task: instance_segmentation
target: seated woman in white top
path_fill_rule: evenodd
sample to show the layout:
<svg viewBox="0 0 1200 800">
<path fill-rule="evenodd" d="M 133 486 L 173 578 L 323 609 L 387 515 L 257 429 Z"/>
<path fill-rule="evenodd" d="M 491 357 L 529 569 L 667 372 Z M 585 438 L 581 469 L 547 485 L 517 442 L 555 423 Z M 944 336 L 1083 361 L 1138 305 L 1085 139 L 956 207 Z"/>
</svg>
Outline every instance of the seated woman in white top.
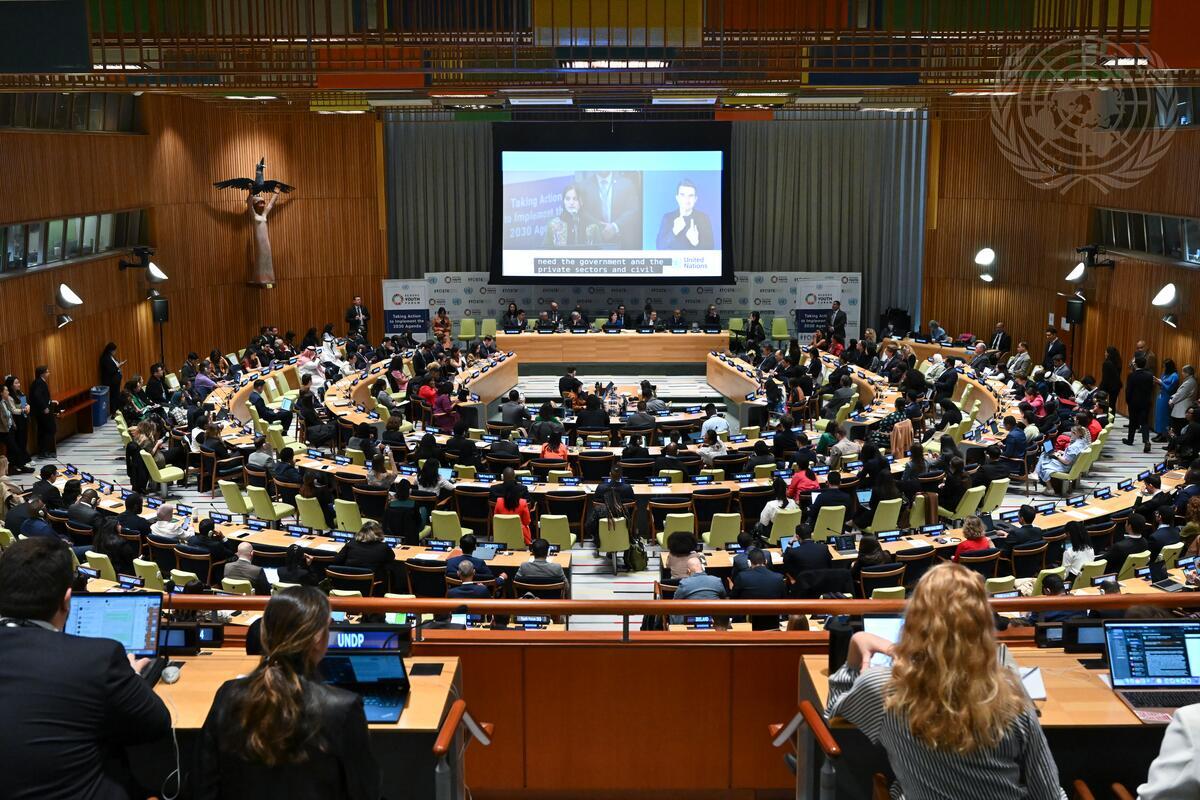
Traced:
<svg viewBox="0 0 1200 800">
<path fill-rule="evenodd" d="M 709 429 L 706 433 L 704 443 L 698 448 L 698 452 L 705 467 L 712 467 L 714 458 L 717 456 L 727 455 L 728 450 L 715 429 Z"/>
<path fill-rule="evenodd" d="M 761 526 L 768 528 L 772 525 L 777 514 L 782 510 L 799 509 L 795 501 L 787 496 L 788 485 L 782 478 L 776 477 L 773 482 L 774 498 L 765 505 L 761 513 L 759 522 Z"/>
<path fill-rule="evenodd" d="M 976 573 L 953 563 L 933 567 L 919 582 L 905 612 L 905 622 L 897 645 L 863 631 L 852 636 L 845 665 L 829 679 L 829 716 L 844 718 L 885 751 L 897 781 L 891 796 L 915 800 L 952 797 L 976 800 L 1066 800 L 1058 781 L 1058 771 L 1034 709 L 1023 690 L 1016 672 L 999 661 L 993 616 L 984 584 Z M 891 657 L 891 667 L 870 667 L 876 653 Z"/>
<path fill-rule="evenodd" d="M 1062 565 L 1065 569 L 1067 578 L 1071 579 L 1078 576 L 1085 564 L 1095 560 L 1095 554 L 1085 525 L 1081 522 L 1074 521 L 1067 524 L 1065 529 L 1069 539 L 1064 546 Z"/>
</svg>

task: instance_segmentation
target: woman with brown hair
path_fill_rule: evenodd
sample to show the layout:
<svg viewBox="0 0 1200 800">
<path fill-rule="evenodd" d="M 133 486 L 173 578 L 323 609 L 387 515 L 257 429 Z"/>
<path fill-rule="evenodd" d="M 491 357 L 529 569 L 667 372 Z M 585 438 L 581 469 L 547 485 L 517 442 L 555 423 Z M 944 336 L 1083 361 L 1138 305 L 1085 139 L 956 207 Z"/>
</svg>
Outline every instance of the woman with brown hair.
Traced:
<svg viewBox="0 0 1200 800">
<path fill-rule="evenodd" d="M 1022 689 L 1017 673 L 1003 664 L 999 656 L 992 611 L 981 576 L 959 565 L 945 564 L 933 568 L 919 581 L 905 612 L 904 626 L 897 644 L 864 632 L 852 636 L 845 665 L 829 679 L 830 697 L 828 716 L 844 718 L 885 750 L 898 784 L 891 795 L 911 798 L 954 797 L 978 800 L 1059 800 L 1066 797 L 1058 783 L 1058 772 L 1033 706 Z M 875 654 L 890 656 L 893 665 L 884 669 L 870 666 Z"/>
<path fill-rule="evenodd" d="M 351 692 L 321 683 L 316 669 L 325 653 L 329 637 L 330 609 L 327 598 L 314 587 L 292 587 L 271 598 L 265 610 L 261 627 L 263 659 L 248 676 L 225 682 L 218 691 L 202 730 L 195 781 L 195 797 L 201 800 L 241 797 L 287 797 L 293 800 L 375 800 L 381 793 L 379 768 L 372 755 L 361 697 Z"/>
</svg>

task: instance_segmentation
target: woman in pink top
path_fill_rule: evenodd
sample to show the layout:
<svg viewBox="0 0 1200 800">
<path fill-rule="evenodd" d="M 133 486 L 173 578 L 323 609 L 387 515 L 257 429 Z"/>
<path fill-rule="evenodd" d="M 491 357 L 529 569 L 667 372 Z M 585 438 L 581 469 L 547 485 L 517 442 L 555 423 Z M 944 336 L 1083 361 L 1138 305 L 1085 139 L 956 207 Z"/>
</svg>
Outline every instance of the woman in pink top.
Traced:
<svg viewBox="0 0 1200 800">
<path fill-rule="evenodd" d="M 809 460 L 805 457 L 797 464 L 787 490 L 787 497 L 801 505 L 801 496 L 819 490 L 820 485 L 816 475 L 811 469 Z"/>
<path fill-rule="evenodd" d="M 959 561 L 960 555 L 977 551 L 987 550 L 994 546 L 985 534 L 985 528 L 980 518 L 976 516 L 971 516 L 966 519 L 962 530 L 964 538 L 957 546 L 953 558 L 955 562 Z"/>
<path fill-rule="evenodd" d="M 540 456 L 543 459 L 555 459 L 565 461 L 569 460 L 569 451 L 566 445 L 562 441 L 560 432 L 552 431 L 548 436 L 547 441 L 542 445 Z"/>
<path fill-rule="evenodd" d="M 1042 398 L 1035 387 L 1029 386 L 1026 390 L 1025 400 L 1032 408 L 1036 417 L 1039 419 L 1045 418 L 1047 412 Z"/>
</svg>

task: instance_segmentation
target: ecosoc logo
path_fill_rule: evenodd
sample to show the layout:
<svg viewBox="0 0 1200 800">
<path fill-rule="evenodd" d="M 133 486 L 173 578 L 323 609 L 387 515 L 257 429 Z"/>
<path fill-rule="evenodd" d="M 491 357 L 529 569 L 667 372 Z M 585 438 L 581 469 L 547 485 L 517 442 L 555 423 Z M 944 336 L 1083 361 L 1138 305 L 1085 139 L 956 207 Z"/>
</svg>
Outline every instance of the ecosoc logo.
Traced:
<svg viewBox="0 0 1200 800">
<path fill-rule="evenodd" d="M 442 281 L 446 284 L 460 284 L 464 281 L 461 276 L 445 275 Z"/>
<path fill-rule="evenodd" d="M 696 288 L 696 295 L 715 294 L 715 289 L 711 287 L 705 287 L 701 286 Z"/>
<path fill-rule="evenodd" d="M 810 305 L 815 305 L 818 299 L 816 293 L 811 293 L 806 294 L 804 300 L 805 304 Z"/>
<path fill-rule="evenodd" d="M 494 295 L 498 293 L 498 289 L 492 287 L 486 286 L 479 286 L 479 294 L 484 295 Z"/>
<path fill-rule="evenodd" d="M 770 283 L 774 284 L 787 281 L 788 279 L 784 277 L 778 275 L 772 274 L 770 277 Z"/>
</svg>

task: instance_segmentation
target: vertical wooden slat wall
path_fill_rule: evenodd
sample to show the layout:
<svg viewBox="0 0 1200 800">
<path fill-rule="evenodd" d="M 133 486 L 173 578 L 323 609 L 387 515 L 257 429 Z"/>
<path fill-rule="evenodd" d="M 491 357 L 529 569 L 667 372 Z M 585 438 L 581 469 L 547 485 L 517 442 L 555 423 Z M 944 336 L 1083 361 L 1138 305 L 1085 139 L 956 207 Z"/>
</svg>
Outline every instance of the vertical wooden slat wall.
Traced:
<svg viewBox="0 0 1200 800">
<path fill-rule="evenodd" d="M 1106 345 L 1115 344 L 1127 361 L 1137 339 L 1146 338 L 1161 361 L 1166 357 L 1200 366 L 1200 342 L 1192 335 L 1200 322 L 1200 271 L 1168 263 L 1116 256 L 1116 269 L 1093 268 L 1081 287 L 1071 286 L 1063 278 L 1079 260 L 1074 249 L 1089 242 L 1092 209 L 1097 206 L 1200 218 L 1200 193 L 1195 186 L 1195 176 L 1200 173 L 1200 131 L 1180 130 L 1174 136 L 1168 153 L 1150 174 L 1133 188 L 1104 192 L 1093 186 L 1078 185 L 1067 192 L 1032 186 L 1014 170 L 995 143 L 987 116 L 977 119 L 941 119 L 935 193 L 937 214 L 927 231 L 922 324 L 935 317 L 952 332 L 971 331 L 984 336 L 996 321 L 1004 320 L 1015 337 L 1028 338 L 1035 355 L 1042 352 L 1042 337 L 1050 312 L 1062 313 L 1060 292 L 1070 293 L 1079 287 L 1087 298 L 1086 322 L 1074 329 L 1074 368 L 1077 374 L 1098 373 Z M 1151 298 L 1167 282 L 1177 283 L 1180 299 L 1171 310 L 1179 316 L 1179 328 L 1174 330 L 1160 321 L 1165 311 L 1151 307 Z M 973 254 L 986 245 L 996 249 L 995 283 L 981 282 Z"/>
<path fill-rule="evenodd" d="M 302 336 L 306 326 L 334 322 L 338 328 L 351 295 L 360 292 L 383 328 L 379 281 L 386 276 L 386 245 L 379 227 L 379 168 L 374 117 L 362 116 L 243 112 L 189 99 L 147 95 L 142 98 L 145 135 L 0 131 L 4 168 L 0 173 L 0 224 L 133 208 L 148 208 L 156 261 L 171 278 L 158 288 L 170 301 L 170 319 L 163 331 L 168 368 L 175 368 L 188 351 L 239 350 L 263 323 L 293 329 Z M 159 355 L 158 331 L 151 319 L 146 280 L 141 270 L 117 271 L 119 255 L 0 280 L 0 372 L 18 373 L 28 384 L 35 364 L 50 363 L 59 389 L 95 383 L 98 355 L 106 341 L 116 341 L 127 363 L 126 375 L 144 371 Z M 213 189 L 214 180 L 252 175 L 261 156 L 267 157 L 267 175 L 298 187 L 278 202 L 269 222 L 278 284 L 269 291 L 248 286 L 251 234 L 243 192 Z M 76 322 L 58 331 L 48 310 L 59 282 L 68 283 L 86 302 L 71 314 Z"/>
</svg>

